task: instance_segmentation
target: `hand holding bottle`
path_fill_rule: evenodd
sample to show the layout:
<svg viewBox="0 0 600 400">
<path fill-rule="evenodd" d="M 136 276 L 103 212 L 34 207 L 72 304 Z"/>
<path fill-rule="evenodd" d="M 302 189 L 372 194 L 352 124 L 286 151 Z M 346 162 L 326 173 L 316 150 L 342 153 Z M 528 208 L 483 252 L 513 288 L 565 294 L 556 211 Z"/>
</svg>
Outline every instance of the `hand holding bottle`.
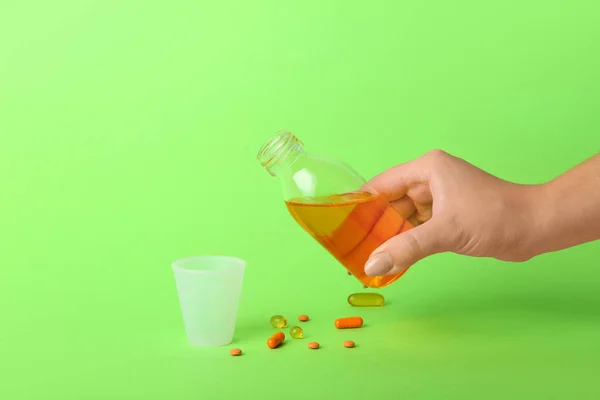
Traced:
<svg viewBox="0 0 600 400">
<path fill-rule="evenodd" d="M 562 249 L 600 238 L 600 155 L 597 155 L 551 182 L 538 185 L 520 185 L 501 180 L 452 155 L 436 150 L 410 162 L 393 167 L 372 179 L 369 184 L 388 199 L 396 210 L 417 227 L 393 237 L 373 251 L 365 266 L 365 273 L 370 276 L 391 275 L 402 272 L 423 258 L 438 253 L 447 252 L 480 257 L 490 257 L 506 261 L 524 261 L 543 253 Z"/>
</svg>

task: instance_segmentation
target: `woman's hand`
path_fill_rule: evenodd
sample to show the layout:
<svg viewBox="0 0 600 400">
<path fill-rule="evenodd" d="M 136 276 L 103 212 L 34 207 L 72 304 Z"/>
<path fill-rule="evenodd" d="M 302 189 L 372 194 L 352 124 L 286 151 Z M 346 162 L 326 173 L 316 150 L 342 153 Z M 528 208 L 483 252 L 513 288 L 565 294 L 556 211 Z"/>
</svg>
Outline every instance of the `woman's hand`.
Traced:
<svg viewBox="0 0 600 400">
<path fill-rule="evenodd" d="M 554 250 L 600 237 L 600 157 L 596 157 L 585 163 L 569 172 L 573 177 L 560 177 L 554 182 L 543 185 L 520 185 L 501 180 L 458 158 L 437 149 L 411 162 L 395 166 L 372 179 L 369 184 L 388 199 L 396 210 L 415 225 L 414 229 L 393 237 L 373 252 L 365 267 L 365 273 L 372 276 L 397 274 L 420 260 L 435 253 L 449 252 L 478 257 L 490 257 L 507 261 L 524 261 L 542 252 Z M 597 190 L 595 200 L 585 202 L 585 210 L 579 210 L 570 220 L 583 222 L 580 214 L 586 212 L 595 226 L 588 235 L 569 243 L 553 237 L 552 232 L 558 226 L 564 229 L 565 220 L 553 226 L 559 214 L 567 214 L 560 200 L 560 179 L 566 180 L 572 187 L 578 179 L 588 179 L 596 177 Z M 581 194 L 573 193 L 571 201 L 579 208 L 586 193 L 585 188 L 581 188 Z M 575 174 L 578 168 L 586 170 Z"/>
</svg>

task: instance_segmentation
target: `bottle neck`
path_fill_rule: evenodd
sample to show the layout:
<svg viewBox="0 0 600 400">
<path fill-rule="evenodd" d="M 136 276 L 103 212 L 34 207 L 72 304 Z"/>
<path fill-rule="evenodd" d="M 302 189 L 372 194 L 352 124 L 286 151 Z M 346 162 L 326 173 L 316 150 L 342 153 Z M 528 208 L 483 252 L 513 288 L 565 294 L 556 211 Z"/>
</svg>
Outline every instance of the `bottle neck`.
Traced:
<svg viewBox="0 0 600 400">
<path fill-rule="evenodd" d="M 288 131 L 281 131 L 275 136 L 269 139 L 261 148 L 258 153 L 257 158 L 269 173 L 274 176 L 278 176 L 283 171 L 289 168 L 304 152 L 302 147 L 303 143 L 296 137 Z"/>
</svg>

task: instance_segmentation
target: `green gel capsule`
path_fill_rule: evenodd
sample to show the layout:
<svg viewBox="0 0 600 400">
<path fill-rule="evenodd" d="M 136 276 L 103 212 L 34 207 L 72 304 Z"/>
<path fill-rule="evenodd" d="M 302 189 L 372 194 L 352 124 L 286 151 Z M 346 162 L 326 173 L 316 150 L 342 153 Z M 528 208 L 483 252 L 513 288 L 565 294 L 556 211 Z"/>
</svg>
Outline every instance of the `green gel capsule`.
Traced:
<svg viewBox="0 0 600 400">
<path fill-rule="evenodd" d="M 270 322 L 272 326 L 279 329 L 283 328 L 287 326 L 287 320 L 284 316 L 280 315 L 275 315 L 270 318 Z"/>
<path fill-rule="evenodd" d="M 372 307 L 383 306 L 384 302 L 384 298 L 381 294 L 375 293 L 354 293 L 349 296 L 347 300 L 350 305 L 357 307 Z"/>
<path fill-rule="evenodd" d="M 290 329 L 290 333 L 291 337 L 295 339 L 299 339 L 303 338 L 303 330 L 301 327 L 295 326 Z"/>
</svg>

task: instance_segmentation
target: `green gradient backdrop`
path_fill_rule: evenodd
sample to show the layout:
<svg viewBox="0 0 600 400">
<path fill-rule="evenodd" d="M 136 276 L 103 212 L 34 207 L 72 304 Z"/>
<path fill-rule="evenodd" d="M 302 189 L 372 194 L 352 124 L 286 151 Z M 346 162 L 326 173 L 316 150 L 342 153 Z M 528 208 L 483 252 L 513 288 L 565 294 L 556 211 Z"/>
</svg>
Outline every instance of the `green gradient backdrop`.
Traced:
<svg viewBox="0 0 600 400">
<path fill-rule="evenodd" d="M 334 331 L 333 318 L 354 313 L 344 301 L 347 295 L 361 286 L 287 216 L 277 184 L 253 158 L 263 141 L 281 127 L 294 131 L 312 151 L 332 154 L 350 163 L 367 178 L 392 165 L 418 156 L 432 148 L 443 148 L 505 179 L 530 183 L 548 180 L 599 150 L 600 106 L 600 8 L 597 1 L 236 1 L 37 1 L 1 0 L 0 5 L 0 399 L 242 399 L 246 398 L 501 399 L 599 398 L 600 345 L 600 243 L 590 244 L 516 265 L 444 254 L 424 261 L 398 282 L 382 291 L 390 303 L 386 308 L 361 312 L 368 326 L 356 333 Z M 246 352 L 242 358 L 228 357 L 227 348 L 193 349 L 185 341 L 170 264 L 172 260 L 190 255 L 222 253 L 249 260 L 235 341 Z M 305 341 L 291 343 L 276 351 L 267 351 L 268 319 L 274 313 L 312 315 L 306 334 L 324 346 L 317 352 L 308 352 Z M 350 351 L 339 346 L 348 337 L 361 345 Z"/>
</svg>

